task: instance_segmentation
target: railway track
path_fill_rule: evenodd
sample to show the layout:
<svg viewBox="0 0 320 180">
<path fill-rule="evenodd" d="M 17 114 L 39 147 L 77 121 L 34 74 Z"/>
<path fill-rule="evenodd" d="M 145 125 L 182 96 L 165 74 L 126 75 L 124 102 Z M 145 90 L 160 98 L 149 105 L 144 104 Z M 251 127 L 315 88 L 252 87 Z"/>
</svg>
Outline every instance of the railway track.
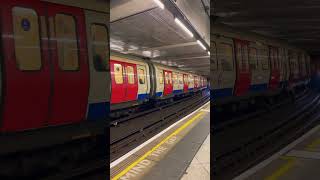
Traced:
<svg viewBox="0 0 320 180">
<path fill-rule="evenodd" d="M 147 111 L 136 114 L 133 116 L 118 120 L 116 125 L 111 123 L 110 132 L 110 158 L 111 162 L 145 141 L 168 126 L 173 123 L 177 120 L 191 112 L 207 102 L 210 98 L 208 91 L 204 91 L 201 93 L 195 94 L 194 96 L 179 100 L 171 104 L 159 107 L 156 107 Z"/>
<path fill-rule="evenodd" d="M 223 121 L 217 124 L 213 125 L 213 126 L 212 130 L 216 133 L 222 132 L 228 128 L 228 127 L 232 127 L 237 125 L 238 124 L 248 120 L 249 121 L 252 119 L 257 118 L 276 109 L 289 104 L 293 102 L 292 101 L 289 97 L 284 97 L 286 98 L 280 99 L 277 103 L 270 105 L 265 105 L 259 108 L 253 109 L 255 110 L 249 109 L 249 110 L 245 112 L 241 112 L 241 114 L 226 114 L 218 115 L 220 116 L 215 118 L 221 118 L 224 120 Z M 310 95 L 311 91 L 307 90 L 301 92 L 295 96 L 295 103 L 297 103 L 303 100 L 306 96 Z M 227 117 L 228 118 L 224 118 L 222 117 Z"/>
<path fill-rule="evenodd" d="M 302 97 L 293 104 L 289 104 L 276 108 L 271 112 L 258 117 L 253 118 L 249 121 L 245 121 L 235 127 L 231 127 L 225 131 L 222 131 L 216 134 L 213 134 L 213 142 L 216 142 L 215 149 L 213 149 L 214 157 L 213 165 L 212 169 L 215 179 L 231 179 L 237 175 L 271 155 L 304 133 L 319 121 L 320 96 L 313 93 L 311 93 Z"/>
</svg>

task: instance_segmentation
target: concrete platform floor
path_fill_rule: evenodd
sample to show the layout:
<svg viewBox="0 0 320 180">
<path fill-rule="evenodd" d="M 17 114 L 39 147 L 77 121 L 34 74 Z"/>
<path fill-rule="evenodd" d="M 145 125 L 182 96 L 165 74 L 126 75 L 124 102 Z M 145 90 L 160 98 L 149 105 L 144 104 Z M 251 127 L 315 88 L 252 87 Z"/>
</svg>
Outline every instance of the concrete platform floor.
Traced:
<svg viewBox="0 0 320 180">
<path fill-rule="evenodd" d="M 210 158 L 210 140 L 209 136 L 210 130 L 210 103 L 207 104 L 195 111 L 187 117 L 182 119 L 172 126 L 172 128 L 164 130 L 162 134 L 160 133 L 146 142 L 117 160 L 116 160 L 110 164 L 111 178 L 113 180 L 179 180 L 182 178 L 189 178 L 194 176 L 197 160 L 201 162 L 206 173 L 203 179 L 197 178 L 197 180 L 209 180 Z"/>
<path fill-rule="evenodd" d="M 194 179 L 201 180 L 210 180 L 210 134 L 209 134 L 204 142 L 201 146 L 199 150 L 193 159 L 191 163 L 187 169 L 181 180 L 196 180 Z"/>
<path fill-rule="evenodd" d="M 235 180 L 287 180 L 320 180 L 320 124 L 307 133 L 268 159 L 264 161 L 235 178 Z"/>
</svg>

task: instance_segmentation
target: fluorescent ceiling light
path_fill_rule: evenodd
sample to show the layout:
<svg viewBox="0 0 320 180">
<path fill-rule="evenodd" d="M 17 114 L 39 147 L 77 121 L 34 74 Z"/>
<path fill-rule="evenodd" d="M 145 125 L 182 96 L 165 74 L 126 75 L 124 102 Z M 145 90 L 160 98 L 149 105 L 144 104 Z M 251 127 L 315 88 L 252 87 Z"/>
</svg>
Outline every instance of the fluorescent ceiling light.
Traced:
<svg viewBox="0 0 320 180">
<path fill-rule="evenodd" d="M 197 42 L 205 51 L 206 49 L 206 48 L 202 43 L 201 41 L 197 40 Z"/>
<path fill-rule="evenodd" d="M 192 32 L 177 18 L 175 18 L 175 22 L 187 33 L 190 37 L 193 37 L 194 36 Z"/>
<path fill-rule="evenodd" d="M 210 51 L 208 51 L 208 55 L 210 56 Z"/>
<path fill-rule="evenodd" d="M 162 9 L 164 9 L 164 4 L 159 0 L 154 0 L 155 3 Z"/>
</svg>

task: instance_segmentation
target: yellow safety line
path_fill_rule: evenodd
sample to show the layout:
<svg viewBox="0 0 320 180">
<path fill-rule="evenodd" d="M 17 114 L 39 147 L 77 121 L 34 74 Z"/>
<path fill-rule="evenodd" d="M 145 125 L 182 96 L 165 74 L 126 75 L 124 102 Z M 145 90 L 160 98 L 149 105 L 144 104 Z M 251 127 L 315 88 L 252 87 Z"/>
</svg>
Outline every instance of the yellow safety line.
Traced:
<svg viewBox="0 0 320 180">
<path fill-rule="evenodd" d="M 113 180 L 117 180 L 124 175 L 139 163 L 142 161 L 163 144 L 168 140 L 175 135 L 176 135 L 186 128 L 187 127 L 203 114 L 205 112 L 200 111 L 200 112 L 184 124 L 167 137 L 158 144 L 152 148 L 152 149 L 145 153 L 145 154 L 135 161 L 130 165 L 113 178 L 111 179 Z"/>
<path fill-rule="evenodd" d="M 318 138 L 316 139 L 309 144 L 305 149 L 311 151 L 313 151 L 319 144 L 320 146 L 320 139 Z"/>
<path fill-rule="evenodd" d="M 277 179 L 284 174 L 290 170 L 294 165 L 295 161 L 298 158 L 294 157 L 282 156 L 281 159 L 288 160 L 288 161 L 275 172 L 270 176 L 264 179 L 267 180 L 275 180 Z M 308 150 L 314 150 L 315 147 L 319 145 L 320 145 L 320 139 L 318 138 L 313 141 L 303 149 Z"/>
<path fill-rule="evenodd" d="M 296 158 L 292 157 L 282 157 L 282 159 L 288 160 L 287 162 L 271 175 L 268 177 L 264 179 L 266 180 L 276 180 L 281 176 L 283 175 L 293 167 L 295 163 Z"/>
</svg>

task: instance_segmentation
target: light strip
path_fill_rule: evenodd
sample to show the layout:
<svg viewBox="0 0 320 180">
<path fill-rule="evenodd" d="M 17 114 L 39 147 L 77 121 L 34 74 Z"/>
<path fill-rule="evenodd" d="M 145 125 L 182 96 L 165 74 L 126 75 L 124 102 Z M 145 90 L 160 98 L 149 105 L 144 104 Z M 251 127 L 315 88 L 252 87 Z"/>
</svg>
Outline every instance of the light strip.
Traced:
<svg viewBox="0 0 320 180">
<path fill-rule="evenodd" d="M 208 51 L 208 55 L 210 56 L 210 51 Z"/>
<path fill-rule="evenodd" d="M 164 9 L 164 4 L 159 0 L 154 0 L 155 3 L 162 9 Z"/>
<path fill-rule="evenodd" d="M 197 43 L 205 50 L 207 50 L 205 46 L 204 46 L 200 40 L 197 40 Z"/>
<path fill-rule="evenodd" d="M 175 22 L 187 33 L 190 37 L 193 37 L 194 36 L 192 32 L 177 18 L 175 18 Z"/>
</svg>

